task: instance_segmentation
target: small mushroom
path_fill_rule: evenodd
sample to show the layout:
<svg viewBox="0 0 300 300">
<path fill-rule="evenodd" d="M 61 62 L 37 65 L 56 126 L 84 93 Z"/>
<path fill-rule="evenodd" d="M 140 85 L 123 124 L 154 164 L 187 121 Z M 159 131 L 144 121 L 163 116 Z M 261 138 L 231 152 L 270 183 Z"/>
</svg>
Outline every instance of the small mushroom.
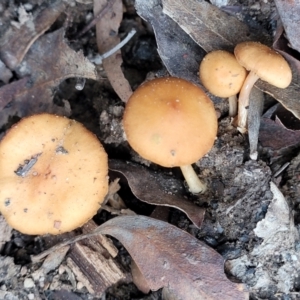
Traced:
<svg viewBox="0 0 300 300">
<path fill-rule="evenodd" d="M 217 132 L 217 119 L 213 103 L 199 87 L 183 79 L 169 77 L 171 78 L 160 78 L 149 81 L 140 86 L 132 95 L 129 99 L 124 112 L 123 126 L 128 141 L 132 148 L 144 158 L 165 167 L 174 167 L 179 166 L 181 169 L 191 192 L 196 193 L 204 192 L 206 188 L 205 183 L 201 182 L 191 165 L 205 155 L 212 148 Z"/>
<path fill-rule="evenodd" d="M 212 94 L 216 96 L 224 98 L 228 98 L 229 104 L 229 116 L 234 117 L 237 113 L 237 95 L 239 92 L 247 75 L 247 71 L 237 61 L 234 55 L 226 51 L 221 50 L 217 50 L 209 53 L 205 56 L 200 64 L 199 72 L 200 80 L 206 89 Z"/>
<path fill-rule="evenodd" d="M 108 190 L 108 162 L 107 155 L 97 137 L 85 128 L 82 124 L 64 117 L 44 113 L 25 118 L 12 127 L 0 142 L 0 211 L 11 226 L 23 233 L 33 235 L 48 234 L 58 234 L 70 231 L 82 225 L 96 214 Z"/>
<path fill-rule="evenodd" d="M 234 50 L 234 53 L 238 62 L 250 72 L 247 77 L 240 92 L 238 102 L 238 114 L 237 125 L 240 132 L 245 133 L 246 132 L 249 101 L 249 95 L 253 86 L 258 79 L 265 81 L 279 88 L 286 88 L 291 83 L 292 77 L 292 73 L 288 63 L 286 61 L 280 54 L 267 46 L 257 42 L 244 42 L 237 45 Z"/>
</svg>

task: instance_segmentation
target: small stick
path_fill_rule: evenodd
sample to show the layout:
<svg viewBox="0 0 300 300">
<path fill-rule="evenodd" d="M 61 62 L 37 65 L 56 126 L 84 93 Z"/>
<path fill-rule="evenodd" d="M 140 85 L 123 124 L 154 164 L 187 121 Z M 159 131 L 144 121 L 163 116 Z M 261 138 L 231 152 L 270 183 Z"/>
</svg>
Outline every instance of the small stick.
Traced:
<svg viewBox="0 0 300 300">
<path fill-rule="evenodd" d="M 61 248 L 62 247 L 66 246 L 84 239 L 87 238 L 92 237 L 99 234 L 100 233 L 95 230 L 89 233 L 79 235 L 57 244 L 55 246 L 51 247 L 48 249 L 39 254 L 31 256 L 31 261 L 33 262 L 37 262 L 39 261 L 51 253 Z"/>
</svg>

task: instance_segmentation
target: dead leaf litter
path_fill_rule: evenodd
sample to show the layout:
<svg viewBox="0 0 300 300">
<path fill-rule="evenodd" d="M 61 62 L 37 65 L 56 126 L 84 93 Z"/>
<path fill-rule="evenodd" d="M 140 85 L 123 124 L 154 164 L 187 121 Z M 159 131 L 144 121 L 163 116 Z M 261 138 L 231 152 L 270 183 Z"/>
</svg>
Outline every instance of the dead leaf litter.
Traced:
<svg viewBox="0 0 300 300">
<path fill-rule="evenodd" d="M 139 299 L 258 299 L 300 299 L 299 263 L 300 259 L 299 148 L 299 127 L 293 119 L 299 119 L 299 70 L 298 5 L 295 1 L 251 0 L 172 1 L 166 0 L 137 1 L 126 0 L 64 1 L 36 0 L 13 2 L 6 0 L 0 3 L 0 114 L 1 136 L 19 119 L 32 114 L 44 112 L 66 116 L 81 122 L 99 138 L 109 156 L 110 188 L 103 207 L 94 218 L 82 227 L 62 235 L 28 236 L 10 228 L 0 215 L 0 299 L 120 299 L 124 300 Z M 125 105 L 132 92 L 144 81 L 169 75 L 186 79 L 203 88 L 199 78 L 199 64 L 207 52 L 219 49 L 232 51 L 237 43 L 250 40 L 261 41 L 281 53 L 291 65 L 293 73 L 292 85 L 285 89 L 275 88 L 261 81 L 256 82 L 249 109 L 248 136 L 239 133 L 228 115 L 228 101 L 208 94 L 214 103 L 218 118 L 218 133 L 211 151 L 193 165 L 200 179 L 207 183 L 207 192 L 195 196 L 189 193 L 179 169 L 160 167 L 142 158 L 128 146 L 122 122 Z M 96 66 L 93 59 L 113 48 L 131 32 L 136 32 L 122 48 Z"/>
</svg>

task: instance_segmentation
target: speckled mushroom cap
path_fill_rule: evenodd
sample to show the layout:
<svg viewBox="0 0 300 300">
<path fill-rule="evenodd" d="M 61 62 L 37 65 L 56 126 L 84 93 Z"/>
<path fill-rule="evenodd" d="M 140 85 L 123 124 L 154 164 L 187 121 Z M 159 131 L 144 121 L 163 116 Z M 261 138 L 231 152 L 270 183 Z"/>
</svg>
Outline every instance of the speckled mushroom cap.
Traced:
<svg viewBox="0 0 300 300">
<path fill-rule="evenodd" d="M 286 61 L 280 54 L 267 46 L 257 42 L 244 42 L 239 44 L 235 47 L 234 51 L 237 61 L 249 71 L 256 73 L 258 77 L 267 82 L 277 87 L 281 88 L 285 88 L 291 83 L 292 77 L 292 73 L 288 63 Z"/>
<path fill-rule="evenodd" d="M 199 72 L 200 80 L 204 86 L 211 93 L 216 96 L 226 98 L 238 94 L 243 84 L 247 74 L 245 68 L 240 65 L 233 54 L 229 52 L 221 50 L 217 50 L 209 53 L 205 56 L 200 64 Z"/>
<path fill-rule="evenodd" d="M 11 226 L 23 233 L 35 235 L 42 234 L 58 234 L 72 230 L 82 225 L 96 214 L 108 190 L 108 162 L 107 155 L 96 136 L 87 130 L 82 124 L 64 117 L 48 114 L 40 114 L 23 119 L 11 128 L 0 143 L 0 211 Z"/>
<path fill-rule="evenodd" d="M 191 164 L 195 162 L 206 154 L 211 148 L 214 142 L 217 131 L 217 119 L 213 103 L 199 87 L 185 80 L 171 77 L 155 79 L 147 82 L 142 85 L 133 93 L 125 107 L 123 124 L 127 139 L 132 148 L 144 158 L 162 166 L 168 167 L 181 166 Z"/>
</svg>

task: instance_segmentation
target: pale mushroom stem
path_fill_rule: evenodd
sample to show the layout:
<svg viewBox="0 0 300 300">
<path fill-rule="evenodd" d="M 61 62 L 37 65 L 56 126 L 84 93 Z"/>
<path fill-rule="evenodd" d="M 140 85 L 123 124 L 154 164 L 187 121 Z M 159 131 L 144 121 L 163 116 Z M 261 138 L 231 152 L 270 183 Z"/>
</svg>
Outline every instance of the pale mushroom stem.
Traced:
<svg viewBox="0 0 300 300">
<path fill-rule="evenodd" d="M 228 97 L 229 105 L 229 116 L 231 117 L 235 117 L 237 114 L 237 107 L 238 109 L 237 102 L 237 96 L 235 95 Z"/>
<path fill-rule="evenodd" d="M 238 129 L 241 133 L 245 133 L 247 130 L 247 120 L 249 104 L 249 98 L 251 90 L 255 83 L 259 78 L 253 71 L 250 71 L 242 87 L 239 95 L 238 104 L 238 117 L 237 121 Z"/>
<path fill-rule="evenodd" d="M 189 191 L 194 194 L 202 193 L 206 191 L 206 184 L 202 182 L 199 178 L 191 165 L 183 165 L 185 166 L 180 166 L 180 168 L 186 181 L 189 188 Z"/>
</svg>

